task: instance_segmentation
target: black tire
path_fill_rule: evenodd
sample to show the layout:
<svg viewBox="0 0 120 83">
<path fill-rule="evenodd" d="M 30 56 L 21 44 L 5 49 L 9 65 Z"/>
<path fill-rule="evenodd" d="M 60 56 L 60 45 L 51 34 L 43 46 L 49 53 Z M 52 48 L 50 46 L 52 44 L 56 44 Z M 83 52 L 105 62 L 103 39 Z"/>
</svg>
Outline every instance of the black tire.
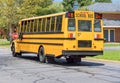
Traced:
<svg viewBox="0 0 120 83">
<path fill-rule="evenodd" d="M 21 53 L 17 53 L 18 58 L 19 57 L 22 57 L 22 53 L 20 52 Z"/>
<path fill-rule="evenodd" d="M 66 58 L 67 63 L 74 63 L 74 59 L 69 57 L 70 58 Z"/>
<path fill-rule="evenodd" d="M 45 62 L 48 63 L 55 63 L 55 58 L 52 56 L 46 56 Z"/>
<path fill-rule="evenodd" d="M 45 56 L 44 48 L 42 47 L 41 47 L 38 52 L 39 61 L 42 63 L 45 63 L 46 60 L 44 59 L 46 59 Z"/>
<path fill-rule="evenodd" d="M 15 52 L 15 45 L 13 44 L 11 48 L 12 52 L 12 56 L 14 57 L 17 57 L 18 54 Z"/>
<path fill-rule="evenodd" d="M 74 63 L 80 63 L 81 61 L 81 57 L 78 57 L 74 58 Z"/>
</svg>

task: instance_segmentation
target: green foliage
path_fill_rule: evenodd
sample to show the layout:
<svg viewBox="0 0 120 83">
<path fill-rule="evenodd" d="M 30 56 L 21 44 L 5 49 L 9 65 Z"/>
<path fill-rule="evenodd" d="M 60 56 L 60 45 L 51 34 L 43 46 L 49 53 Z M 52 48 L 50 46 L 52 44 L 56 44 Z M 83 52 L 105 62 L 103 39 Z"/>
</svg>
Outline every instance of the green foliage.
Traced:
<svg viewBox="0 0 120 83">
<path fill-rule="evenodd" d="M 11 24 L 17 24 L 20 19 L 32 17 L 36 16 L 49 14 L 54 13 L 60 12 L 64 9 L 63 8 L 62 4 L 54 3 L 53 4 L 53 0 L 0 0 L 0 27 L 5 27 L 9 28 L 13 25 Z"/>
<path fill-rule="evenodd" d="M 88 6 L 88 5 L 92 4 L 93 0 L 63 0 L 63 3 L 62 3 L 64 7 L 64 11 L 69 11 L 73 9 L 73 5 L 75 1 L 78 1 L 80 7 Z"/>
<path fill-rule="evenodd" d="M 38 16 L 50 14 L 55 13 L 62 12 L 63 10 L 63 5 L 60 3 L 55 3 L 51 5 L 46 8 L 41 8 L 37 10 L 36 15 Z"/>
<path fill-rule="evenodd" d="M 113 1 L 109 0 L 95 0 L 95 2 L 102 2 L 111 3 Z"/>
<path fill-rule="evenodd" d="M 14 23 L 15 23 L 15 20 L 17 19 L 15 19 L 17 11 L 17 6 L 14 0 L 0 0 L 0 6 L 1 10 L 0 8 L 1 12 L 0 10 L 1 19 L 6 20 L 5 24 L 6 23 L 11 23 L 9 22 Z"/>
</svg>

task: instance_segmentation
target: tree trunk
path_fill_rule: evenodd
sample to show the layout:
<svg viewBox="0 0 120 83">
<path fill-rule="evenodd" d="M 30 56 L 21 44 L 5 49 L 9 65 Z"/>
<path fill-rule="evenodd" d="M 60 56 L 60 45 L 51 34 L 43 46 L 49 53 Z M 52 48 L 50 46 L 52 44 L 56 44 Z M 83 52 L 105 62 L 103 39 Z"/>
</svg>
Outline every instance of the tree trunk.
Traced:
<svg viewBox="0 0 120 83">
<path fill-rule="evenodd" d="M 10 41 L 10 45 L 12 41 L 12 25 L 13 24 L 9 23 L 9 31 Z"/>
</svg>

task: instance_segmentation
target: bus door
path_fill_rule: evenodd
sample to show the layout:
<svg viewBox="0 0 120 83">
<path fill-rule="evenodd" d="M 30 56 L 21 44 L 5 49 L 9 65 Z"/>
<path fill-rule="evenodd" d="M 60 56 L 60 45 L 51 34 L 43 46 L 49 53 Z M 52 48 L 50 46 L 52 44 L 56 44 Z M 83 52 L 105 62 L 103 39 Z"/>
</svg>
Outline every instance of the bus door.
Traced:
<svg viewBox="0 0 120 83">
<path fill-rule="evenodd" d="M 92 49 L 92 45 L 93 41 L 92 40 L 94 39 L 94 35 L 92 31 L 92 26 L 93 28 L 92 23 L 93 23 L 92 20 L 85 20 L 77 19 L 76 22 L 76 36 L 77 44 L 77 48 L 80 50 L 91 50 Z"/>
</svg>

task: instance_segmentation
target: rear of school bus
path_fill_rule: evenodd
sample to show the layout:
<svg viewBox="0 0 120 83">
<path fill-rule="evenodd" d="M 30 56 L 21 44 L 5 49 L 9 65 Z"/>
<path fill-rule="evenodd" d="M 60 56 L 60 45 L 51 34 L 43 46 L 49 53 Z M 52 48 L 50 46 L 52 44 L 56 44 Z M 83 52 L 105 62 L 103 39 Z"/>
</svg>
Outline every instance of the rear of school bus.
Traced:
<svg viewBox="0 0 120 83">
<path fill-rule="evenodd" d="M 67 12 L 65 17 L 66 17 L 65 19 L 66 23 L 64 27 L 68 27 L 64 29 L 65 33 L 65 36 L 71 39 L 69 40 L 65 40 L 64 43 L 64 50 L 62 50 L 62 55 L 64 55 L 65 56 L 67 61 L 70 62 L 74 60 L 80 60 L 80 62 L 82 57 L 91 56 L 102 55 L 103 53 L 103 46 L 104 40 L 103 35 L 102 20 L 101 21 L 102 17 L 102 14 L 96 13 L 89 11 L 73 11 L 71 12 Z"/>
</svg>

